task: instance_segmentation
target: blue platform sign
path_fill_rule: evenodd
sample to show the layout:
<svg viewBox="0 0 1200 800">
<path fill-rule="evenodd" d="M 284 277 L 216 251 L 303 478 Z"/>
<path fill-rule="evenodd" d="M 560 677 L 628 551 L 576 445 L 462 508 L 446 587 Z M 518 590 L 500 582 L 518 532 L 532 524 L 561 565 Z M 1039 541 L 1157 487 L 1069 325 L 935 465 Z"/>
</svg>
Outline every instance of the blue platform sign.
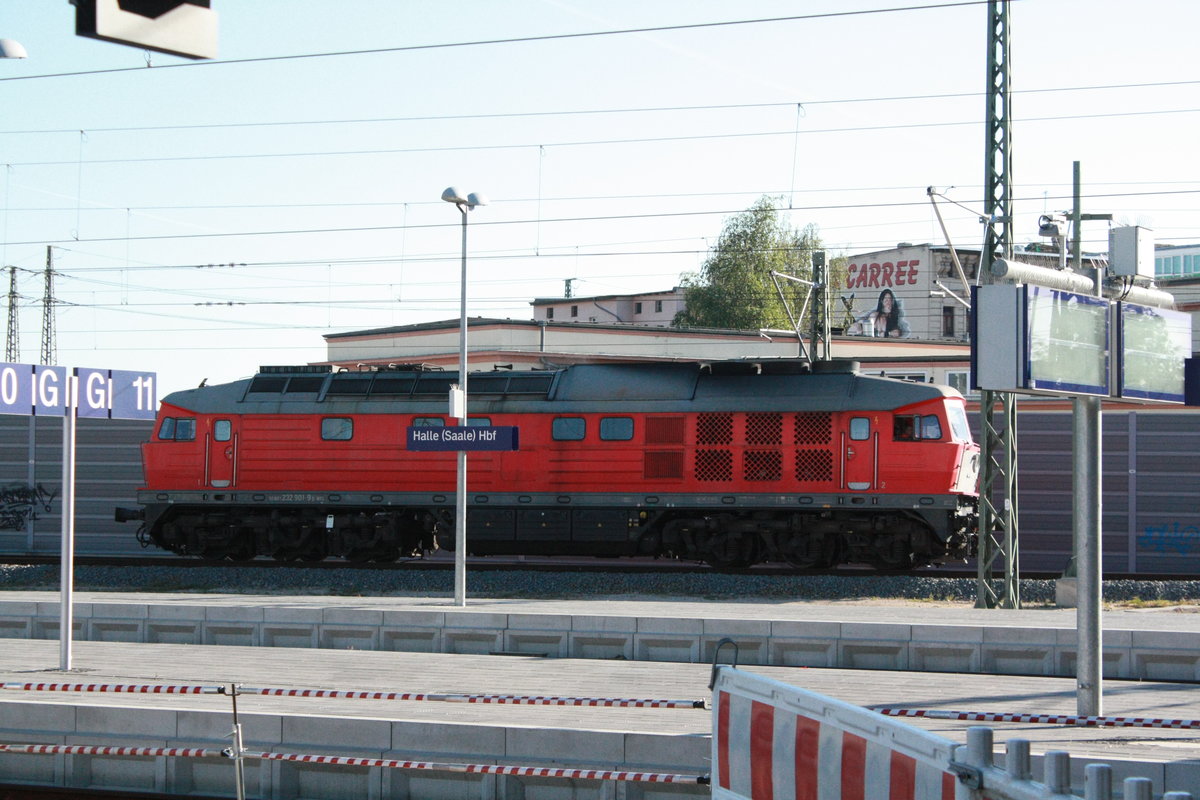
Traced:
<svg viewBox="0 0 1200 800">
<path fill-rule="evenodd" d="M 51 416 L 66 416 L 73 407 L 77 417 L 111 419 L 154 419 L 157 412 L 156 373 L 86 368 L 69 369 L 65 367 L 0 363 L 0 414 Z"/>
<path fill-rule="evenodd" d="M 448 427 L 407 427 L 407 449 L 415 451 L 514 451 L 519 449 L 519 429 L 515 426 L 452 426 Z"/>
</svg>

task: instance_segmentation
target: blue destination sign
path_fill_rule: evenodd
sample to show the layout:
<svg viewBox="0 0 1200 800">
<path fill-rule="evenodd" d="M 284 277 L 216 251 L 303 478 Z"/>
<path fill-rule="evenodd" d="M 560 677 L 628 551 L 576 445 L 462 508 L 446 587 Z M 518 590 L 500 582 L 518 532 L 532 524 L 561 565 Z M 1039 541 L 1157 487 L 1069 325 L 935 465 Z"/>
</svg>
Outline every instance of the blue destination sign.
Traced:
<svg viewBox="0 0 1200 800">
<path fill-rule="evenodd" d="M 407 449 L 417 451 L 517 451 L 519 441 L 518 426 L 452 426 L 450 427 L 407 427 Z"/>
<path fill-rule="evenodd" d="M 76 417 L 115 419 L 154 419 L 157 411 L 156 373 L 84 368 L 69 369 L 65 367 L 0 363 L 0 414 L 65 416 L 73 406 Z"/>
</svg>

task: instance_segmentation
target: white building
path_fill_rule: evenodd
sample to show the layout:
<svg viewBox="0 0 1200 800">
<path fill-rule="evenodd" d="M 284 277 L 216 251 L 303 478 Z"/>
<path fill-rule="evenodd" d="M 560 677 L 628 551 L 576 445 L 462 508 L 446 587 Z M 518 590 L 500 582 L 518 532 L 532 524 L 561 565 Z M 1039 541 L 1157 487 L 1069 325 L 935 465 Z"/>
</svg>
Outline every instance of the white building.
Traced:
<svg viewBox="0 0 1200 800">
<path fill-rule="evenodd" d="M 662 327 L 671 326 L 676 314 L 683 310 L 686 304 L 683 287 L 676 287 L 670 290 L 638 294 L 593 296 L 589 297 L 538 298 L 532 301 L 534 321 L 575 322 L 640 325 Z"/>
</svg>

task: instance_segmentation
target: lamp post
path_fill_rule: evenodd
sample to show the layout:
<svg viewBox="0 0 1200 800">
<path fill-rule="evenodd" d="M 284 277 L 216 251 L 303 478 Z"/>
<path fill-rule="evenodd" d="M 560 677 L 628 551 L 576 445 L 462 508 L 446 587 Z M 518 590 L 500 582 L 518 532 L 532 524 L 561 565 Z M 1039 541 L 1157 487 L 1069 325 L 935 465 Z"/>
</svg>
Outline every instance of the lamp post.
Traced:
<svg viewBox="0 0 1200 800">
<path fill-rule="evenodd" d="M 455 204 L 461 214 L 462 238 L 460 296 L 459 377 L 458 386 L 450 389 L 450 414 L 457 417 L 459 426 L 468 426 L 467 397 L 468 364 L 467 355 L 467 242 L 468 212 L 477 206 L 487 204 L 486 198 L 476 192 L 462 196 L 455 187 L 448 187 L 441 196 L 444 201 Z M 456 507 L 455 520 L 455 606 L 466 606 L 466 559 L 467 451 L 459 449 L 457 453 Z"/>
</svg>

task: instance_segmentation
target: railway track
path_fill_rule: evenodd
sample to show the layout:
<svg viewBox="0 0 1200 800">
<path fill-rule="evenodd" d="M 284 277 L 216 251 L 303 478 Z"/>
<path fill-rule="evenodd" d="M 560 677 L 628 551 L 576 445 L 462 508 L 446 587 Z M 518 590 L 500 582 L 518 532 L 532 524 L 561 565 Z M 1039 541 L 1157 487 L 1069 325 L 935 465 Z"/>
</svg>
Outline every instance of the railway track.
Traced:
<svg viewBox="0 0 1200 800">
<path fill-rule="evenodd" d="M 76 566 L 177 568 L 183 570 L 202 570 L 217 567 L 234 567 L 267 570 L 287 568 L 317 572 L 343 570 L 393 571 L 411 570 L 450 571 L 454 569 L 453 554 L 442 553 L 434 556 L 385 563 L 348 561 L 340 559 L 327 559 L 319 562 L 283 561 L 261 558 L 245 561 L 216 560 L 156 555 L 76 556 Z M 615 559 L 542 556 L 490 556 L 482 558 L 468 558 L 468 571 L 496 572 L 514 571 L 593 573 L 678 574 L 712 574 L 717 571 L 704 563 L 647 558 L 629 558 Z M 760 564 L 748 569 L 733 571 L 727 574 L 751 576 L 800 576 L 857 577 L 887 575 L 909 575 L 932 578 L 976 578 L 975 568 L 971 565 L 930 567 L 904 573 L 888 573 L 869 568 L 848 567 L 815 571 L 801 570 L 782 564 Z M 59 565 L 58 555 L 11 555 L 0 555 L 0 566 L 36 566 Z M 1106 573 L 1103 578 L 1108 581 L 1127 580 L 1183 581 L 1198 579 L 1196 574 L 1138 574 Z M 1022 572 L 1022 579 L 1051 580 L 1061 577 L 1061 573 L 1039 572 Z"/>
</svg>

